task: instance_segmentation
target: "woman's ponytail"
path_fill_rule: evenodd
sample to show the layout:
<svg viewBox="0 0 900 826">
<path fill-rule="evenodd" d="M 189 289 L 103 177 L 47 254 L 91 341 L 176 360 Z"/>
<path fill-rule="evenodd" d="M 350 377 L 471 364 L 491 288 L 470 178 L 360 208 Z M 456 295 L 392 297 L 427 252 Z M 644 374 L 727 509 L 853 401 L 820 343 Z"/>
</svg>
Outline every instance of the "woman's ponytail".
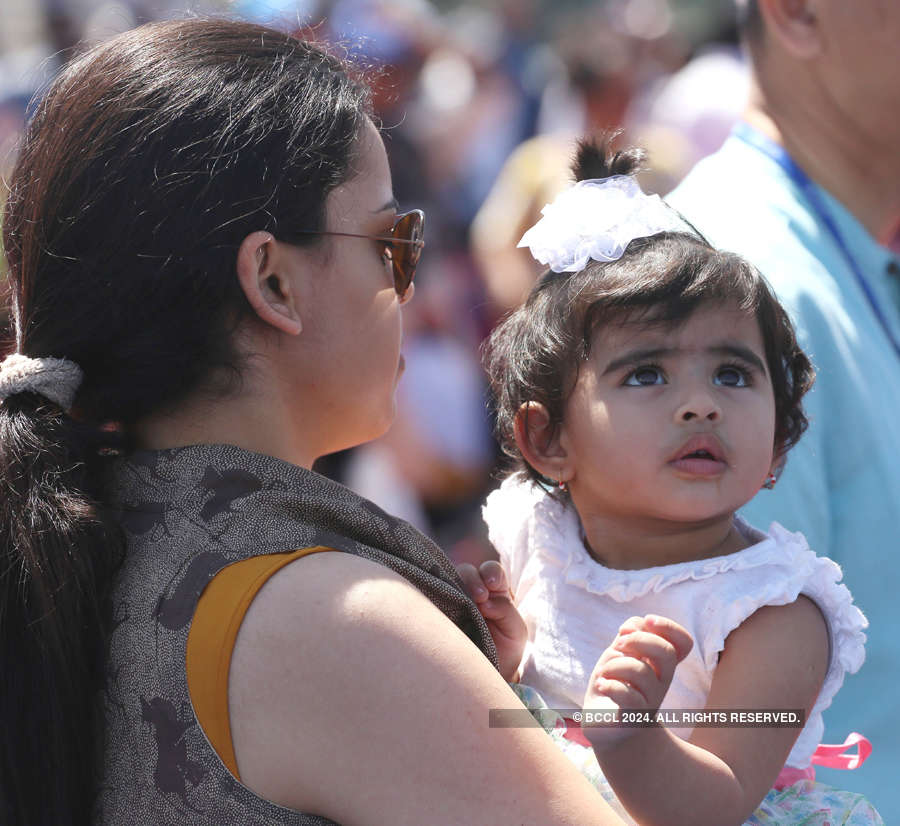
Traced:
<svg viewBox="0 0 900 826">
<path fill-rule="evenodd" d="M 54 403 L 31 391 L 12 395 L 0 403 L 0 662 L 0 718 L 4 727 L 0 760 L 0 822 L 23 824 L 89 824 L 100 759 L 101 695 L 106 618 L 104 599 L 122 547 L 115 528 L 109 526 L 96 504 L 102 431 L 76 423 Z"/>
</svg>

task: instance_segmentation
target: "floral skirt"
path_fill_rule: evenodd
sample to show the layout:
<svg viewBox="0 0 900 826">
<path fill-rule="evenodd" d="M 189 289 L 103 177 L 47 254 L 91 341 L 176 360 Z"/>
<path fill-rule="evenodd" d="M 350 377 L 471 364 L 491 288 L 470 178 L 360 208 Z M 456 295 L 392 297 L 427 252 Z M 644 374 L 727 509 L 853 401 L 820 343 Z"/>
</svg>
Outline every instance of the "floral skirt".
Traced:
<svg viewBox="0 0 900 826">
<path fill-rule="evenodd" d="M 802 780 L 781 790 L 772 789 L 743 826 L 883 826 L 883 821 L 875 809 L 863 796 L 809 780 Z M 581 772 L 598 790 L 606 801 L 627 824 L 634 823 L 621 805 L 608 782 L 603 775 L 592 749 L 565 738 L 565 722 L 559 714 L 549 708 L 534 688 L 517 684 L 510 684 L 516 694 L 559 747 Z"/>
</svg>

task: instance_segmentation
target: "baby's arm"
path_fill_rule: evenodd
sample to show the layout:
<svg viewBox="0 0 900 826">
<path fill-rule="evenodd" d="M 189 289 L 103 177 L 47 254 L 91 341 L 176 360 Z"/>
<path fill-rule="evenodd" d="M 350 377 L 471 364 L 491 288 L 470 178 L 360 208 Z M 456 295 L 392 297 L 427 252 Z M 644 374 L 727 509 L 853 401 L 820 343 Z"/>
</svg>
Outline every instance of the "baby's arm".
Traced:
<svg viewBox="0 0 900 826">
<path fill-rule="evenodd" d="M 689 742 L 682 741 L 663 727 L 637 729 L 619 729 L 612 738 L 586 728 L 605 776 L 630 815 L 645 826 L 687 824 L 694 826 L 726 826 L 742 824 L 770 789 L 800 731 L 795 728 L 696 728 Z M 803 596 L 790 605 L 762 607 L 728 636 L 713 678 L 706 709 L 803 709 L 809 715 L 827 672 L 828 642 L 825 621 L 816 605 Z M 653 679 L 636 663 L 618 665 L 618 669 L 632 668 L 628 686 L 617 694 L 602 685 L 598 691 L 593 676 L 586 698 L 586 706 L 600 704 L 603 695 L 617 701 L 620 695 L 626 708 L 637 693 L 651 695 L 640 708 L 651 708 L 655 699 Z"/>
<path fill-rule="evenodd" d="M 528 635 L 526 624 L 514 604 L 505 569 L 497 562 L 489 559 L 477 568 L 468 563 L 460 565 L 457 569 L 467 592 L 485 619 L 497 649 L 500 673 L 508 683 L 517 680 L 517 670 L 522 658 Z"/>
</svg>

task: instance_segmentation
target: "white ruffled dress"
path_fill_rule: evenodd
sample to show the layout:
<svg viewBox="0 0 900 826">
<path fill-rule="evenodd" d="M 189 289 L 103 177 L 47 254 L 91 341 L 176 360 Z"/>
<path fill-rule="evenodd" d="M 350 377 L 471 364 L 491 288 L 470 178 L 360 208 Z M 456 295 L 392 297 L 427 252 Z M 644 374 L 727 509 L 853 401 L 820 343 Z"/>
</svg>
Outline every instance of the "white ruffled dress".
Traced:
<svg viewBox="0 0 900 826">
<path fill-rule="evenodd" d="M 690 631 L 695 643 L 689 655 L 680 663 L 662 706 L 667 709 L 704 709 L 714 670 L 728 634 L 762 606 L 790 604 L 802 593 L 818 604 L 828 624 L 831 657 L 824 684 L 785 765 L 805 769 L 824 732 L 822 713 L 831 703 L 847 673 L 854 673 L 863 665 L 866 621 L 842 583 L 839 565 L 810 551 L 802 534 L 792 533 L 774 522 L 766 535 L 735 517 L 737 527 L 753 544 L 744 550 L 723 556 L 637 570 L 610 569 L 595 561 L 585 549 L 577 513 L 522 475 L 510 477 L 488 497 L 483 513 L 491 539 L 509 576 L 518 607 L 528 625 L 529 639 L 522 665 L 522 685 L 534 688 L 539 696 L 525 698 L 554 709 L 580 709 L 590 672 L 627 617 L 652 613 L 672 618 Z M 751 824 L 798 822 L 793 814 L 789 819 L 750 820 Z M 806 781 L 805 800 L 814 788 L 837 792 L 821 784 Z M 673 733 L 688 739 L 692 729 L 674 729 Z M 862 798 L 842 792 L 856 808 Z M 878 823 L 872 818 L 840 822 Z"/>
</svg>

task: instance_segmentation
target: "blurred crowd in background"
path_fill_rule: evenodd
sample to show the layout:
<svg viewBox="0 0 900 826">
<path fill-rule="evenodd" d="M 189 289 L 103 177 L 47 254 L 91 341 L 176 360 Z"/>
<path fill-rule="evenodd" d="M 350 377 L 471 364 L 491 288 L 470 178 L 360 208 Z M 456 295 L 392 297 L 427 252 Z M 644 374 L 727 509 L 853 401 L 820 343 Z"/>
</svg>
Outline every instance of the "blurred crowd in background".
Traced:
<svg viewBox="0 0 900 826">
<path fill-rule="evenodd" d="M 315 37 L 337 43 L 368 68 L 374 83 L 376 115 L 381 119 L 401 210 L 419 206 L 427 212 L 427 248 L 418 272 L 415 300 L 404 308 L 406 369 L 398 390 L 398 418 L 389 433 L 377 442 L 320 461 L 318 469 L 346 483 L 434 537 L 456 561 L 479 560 L 490 554 L 480 519 L 480 504 L 504 468 L 491 434 L 492 423 L 479 358 L 479 345 L 500 316 L 521 302 L 540 270 L 516 242 L 566 181 L 575 138 L 619 128 L 621 145 L 640 144 L 650 152 L 642 182 L 646 190 L 666 194 L 699 158 L 718 148 L 742 109 L 750 79 L 736 40 L 733 0 L 335 0 L 161 0 L 0 0 L 0 171 L 4 181 L 15 158 L 15 146 L 32 101 L 59 66 L 81 48 L 145 21 L 194 13 L 231 15 L 291 30 L 313 29 Z"/>
</svg>

